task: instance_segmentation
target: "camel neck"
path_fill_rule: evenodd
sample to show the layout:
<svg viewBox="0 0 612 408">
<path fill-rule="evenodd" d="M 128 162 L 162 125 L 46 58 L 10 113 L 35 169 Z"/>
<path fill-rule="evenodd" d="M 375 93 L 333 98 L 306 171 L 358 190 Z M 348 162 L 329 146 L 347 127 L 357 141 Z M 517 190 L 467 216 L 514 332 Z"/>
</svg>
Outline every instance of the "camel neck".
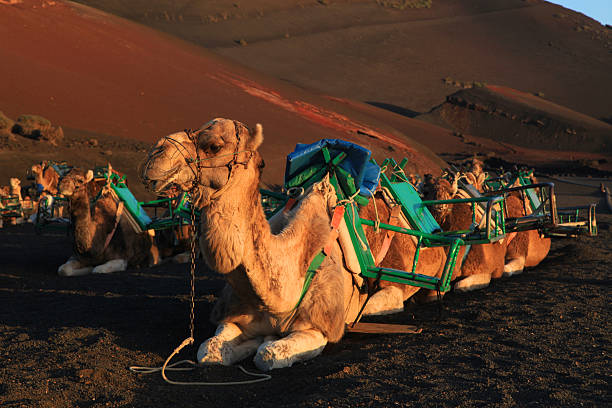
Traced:
<svg viewBox="0 0 612 408">
<path fill-rule="evenodd" d="M 240 191 L 244 186 L 234 186 L 203 210 L 201 228 L 202 238 L 200 242 L 209 266 L 219 273 L 224 274 L 231 272 L 244 262 L 244 254 L 254 246 L 258 236 L 265 235 L 270 235 L 270 229 L 264 214 L 260 199 L 258 188 L 250 186 L 246 192 Z M 243 265 L 248 269 L 248 265 Z"/>
<path fill-rule="evenodd" d="M 277 264 L 279 259 L 287 255 L 278 253 L 270 227 L 264 213 L 258 188 L 256 184 L 249 188 L 246 195 L 244 193 L 235 195 L 230 191 L 214 203 L 203 213 L 200 245 L 207 264 L 215 271 L 224 275 L 236 295 L 245 301 L 254 302 L 255 306 L 269 310 L 286 311 L 295 304 L 293 297 L 297 298 L 301 285 L 299 276 L 291 276 L 289 280 L 296 286 L 289 295 L 281 290 L 284 286 L 281 277 L 276 275 L 285 273 Z M 230 198 L 233 197 L 243 197 L 239 200 Z"/>
<path fill-rule="evenodd" d="M 74 231 L 76 250 L 77 253 L 85 253 L 91 249 L 94 235 L 94 228 L 92 227 L 90 206 L 89 195 L 87 191 L 87 186 L 86 185 L 74 192 L 70 199 L 70 209 L 71 221 L 74 227 Z"/>
</svg>

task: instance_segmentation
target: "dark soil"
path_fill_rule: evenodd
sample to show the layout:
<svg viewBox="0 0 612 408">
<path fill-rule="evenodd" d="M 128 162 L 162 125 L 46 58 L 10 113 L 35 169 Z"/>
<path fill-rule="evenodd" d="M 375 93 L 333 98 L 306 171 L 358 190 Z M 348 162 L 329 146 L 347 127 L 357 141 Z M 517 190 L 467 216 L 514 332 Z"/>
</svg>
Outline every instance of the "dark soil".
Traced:
<svg viewBox="0 0 612 408">
<path fill-rule="evenodd" d="M 437 304 L 419 306 L 407 305 L 406 312 L 370 321 L 419 325 L 423 330 L 422 334 L 400 335 L 347 334 L 340 343 L 329 345 L 317 359 L 273 372 L 270 382 L 232 387 L 186 387 L 166 385 L 158 374 L 140 375 L 128 371 L 130 365 L 159 365 L 188 334 L 188 265 L 165 264 L 157 267 L 104 276 L 60 278 L 55 269 L 70 256 L 70 246 L 64 233 L 35 234 L 31 224 L 0 229 L 0 305 L 0 351 L 3 363 L 0 372 L 0 405 L 4 407 L 98 407 L 307 406 L 435 406 L 606 406 L 612 402 L 610 378 L 611 331 L 612 327 L 610 263 L 612 256 L 612 215 L 599 216 L 600 237 L 571 240 L 556 239 L 549 256 L 541 265 L 514 278 L 497 280 L 488 289 L 465 294 L 449 293 L 444 299 L 441 318 Z M 195 345 L 212 335 L 215 329 L 207 320 L 214 299 L 224 282 L 198 264 Z M 171 373 L 171 378 L 195 381 L 230 381 L 247 378 L 235 367 L 205 367 L 189 373 Z M 178 358 L 194 358 L 196 348 L 188 348 Z M 244 367 L 256 370 L 249 359 Z"/>
</svg>

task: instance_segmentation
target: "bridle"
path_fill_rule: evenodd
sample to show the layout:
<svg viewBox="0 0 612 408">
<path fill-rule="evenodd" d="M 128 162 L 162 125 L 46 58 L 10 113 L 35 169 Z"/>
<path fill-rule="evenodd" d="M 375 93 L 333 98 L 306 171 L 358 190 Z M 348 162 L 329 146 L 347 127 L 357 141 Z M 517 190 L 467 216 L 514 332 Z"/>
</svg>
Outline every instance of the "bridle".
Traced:
<svg viewBox="0 0 612 408">
<path fill-rule="evenodd" d="M 231 122 L 234 124 L 235 136 L 237 141 L 233 153 L 225 155 L 204 158 L 200 158 L 198 147 L 199 137 L 199 133 L 190 129 L 183 130 L 195 147 L 195 158 L 189 154 L 186 147 L 179 141 L 169 136 L 165 137 L 166 141 L 174 145 L 180 155 L 182 155 L 185 162 L 195 177 L 189 192 L 192 198 L 195 198 L 197 192 L 199 187 L 204 186 L 200 180 L 201 170 L 207 168 L 217 168 L 228 167 L 228 177 L 226 183 L 219 189 L 212 193 L 209 197 L 209 203 L 218 198 L 232 185 L 232 177 L 234 168 L 239 165 L 243 165 L 246 170 L 254 154 L 254 150 L 239 150 L 241 140 L 239 128 L 245 126 L 235 120 Z M 206 165 L 205 162 L 209 160 L 215 160 L 223 157 L 232 157 L 228 162 L 217 165 Z M 248 153 L 248 157 L 244 161 L 239 161 L 239 155 L 242 153 Z"/>
</svg>

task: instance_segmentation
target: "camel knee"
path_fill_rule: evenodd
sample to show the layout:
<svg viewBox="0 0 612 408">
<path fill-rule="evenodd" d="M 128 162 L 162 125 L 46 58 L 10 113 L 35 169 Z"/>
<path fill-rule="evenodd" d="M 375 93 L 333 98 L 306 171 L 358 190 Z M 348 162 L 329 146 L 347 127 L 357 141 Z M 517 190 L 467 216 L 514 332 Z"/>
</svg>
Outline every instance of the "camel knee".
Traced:
<svg viewBox="0 0 612 408">
<path fill-rule="evenodd" d="M 67 277 L 80 276 L 86 275 L 91 273 L 93 268 L 88 266 L 83 266 L 77 259 L 70 257 L 67 262 L 61 265 L 58 269 L 58 275 Z"/>
<path fill-rule="evenodd" d="M 327 343 L 327 339 L 320 331 L 313 329 L 294 332 L 285 337 L 278 340 L 272 340 L 264 341 L 259 347 L 254 358 L 255 365 L 262 371 L 269 371 L 273 369 L 290 367 L 296 362 L 309 360 L 319 355 L 323 350 Z"/>
<path fill-rule="evenodd" d="M 375 293 L 368 302 L 364 310 L 364 315 L 383 315 L 401 312 L 404 310 L 403 297 L 403 293 L 401 289 L 395 286 L 387 286 Z"/>
<path fill-rule="evenodd" d="M 464 292 L 471 291 L 487 287 L 490 283 L 491 279 L 491 274 L 476 274 L 467 277 L 457 282 L 454 286 L 454 290 L 460 292 Z"/>
<path fill-rule="evenodd" d="M 103 274 L 117 272 L 126 270 L 128 264 L 127 260 L 121 259 L 115 259 L 102 264 L 97 266 L 93 268 L 92 273 L 97 274 Z"/>
<path fill-rule="evenodd" d="M 508 277 L 522 273 L 524 269 L 525 263 L 525 257 L 520 257 L 509 260 L 504 266 L 503 276 Z"/>
</svg>

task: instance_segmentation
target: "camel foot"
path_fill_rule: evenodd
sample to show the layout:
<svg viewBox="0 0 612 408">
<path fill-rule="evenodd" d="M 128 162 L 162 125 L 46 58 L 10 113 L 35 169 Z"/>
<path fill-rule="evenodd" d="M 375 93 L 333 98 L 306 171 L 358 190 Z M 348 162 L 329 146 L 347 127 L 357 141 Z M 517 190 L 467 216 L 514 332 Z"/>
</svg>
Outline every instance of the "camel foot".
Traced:
<svg viewBox="0 0 612 408">
<path fill-rule="evenodd" d="M 491 278 L 491 274 L 475 274 L 468 277 L 458 282 L 454 285 L 454 290 L 460 292 L 464 292 L 471 291 L 484 288 L 490 285 Z"/>
<path fill-rule="evenodd" d="M 180 253 L 172 257 L 172 262 L 175 263 L 180 264 L 184 264 L 190 262 L 191 256 L 190 252 L 186 251 L 187 252 Z"/>
<path fill-rule="evenodd" d="M 197 354 L 197 360 L 199 364 L 206 365 L 220 364 L 228 366 L 242 360 L 255 352 L 262 342 L 262 338 L 256 338 L 243 341 L 244 336 L 239 327 L 232 323 L 226 323 L 219 326 L 214 336 L 208 339 L 200 345 Z"/>
<path fill-rule="evenodd" d="M 255 365 L 262 371 L 269 371 L 273 369 L 291 367 L 295 362 L 308 360 L 320 355 L 328 341 L 321 332 L 313 329 L 306 330 L 293 332 L 286 337 L 276 340 L 271 340 L 265 341 L 260 345 L 254 358 Z"/>
<path fill-rule="evenodd" d="M 116 259 L 107 262 L 101 265 L 99 265 L 93 268 L 92 273 L 97 274 L 104 274 L 122 271 L 126 271 L 128 263 L 127 260 L 121 259 Z"/>
<path fill-rule="evenodd" d="M 89 266 L 84 266 L 76 259 L 71 257 L 67 262 L 61 265 L 58 269 L 58 275 L 67 277 L 80 276 L 91 274 L 93 268 Z"/>
<path fill-rule="evenodd" d="M 503 276 L 508 277 L 522 273 L 524 269 L 525 261 L 524 256 L 519 258 L 515 258 L 506 263 L 504 266 Z"/>
<path fill-rule="evenodd" d="M 403 293 L 401 289 L 395 286 L 387 286 L 375 293 L 368 302 L 364 311 L 364 315 L 386 315 L 401 312 L 404 310 L 403 299 Z"/>
</svg>

